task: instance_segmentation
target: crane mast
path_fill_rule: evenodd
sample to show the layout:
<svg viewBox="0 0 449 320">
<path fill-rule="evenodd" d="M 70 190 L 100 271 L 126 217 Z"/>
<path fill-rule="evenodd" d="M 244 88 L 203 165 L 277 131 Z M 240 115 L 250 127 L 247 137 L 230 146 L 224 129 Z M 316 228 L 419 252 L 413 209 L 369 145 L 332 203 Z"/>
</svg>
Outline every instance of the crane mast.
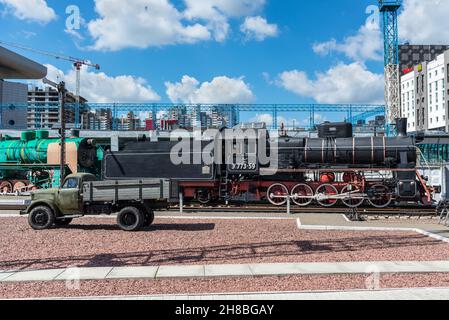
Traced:
<svg viewBox="0 0 449 320">
<path fill-rule="evenodd" d="M 399 67 L 399 46 L 398 23 L 398 11 L 401 6 L 401 0 L 379 0 L 379 8 L 382 18 L 384 41 L 384 50 L 385 94 L 386 111 L 388 124 L 391 126 L 395 123 L 397 119 L 401 117 L 400 106 L 400 80 L 399 76 L 400 72 Z"/>
</svg>

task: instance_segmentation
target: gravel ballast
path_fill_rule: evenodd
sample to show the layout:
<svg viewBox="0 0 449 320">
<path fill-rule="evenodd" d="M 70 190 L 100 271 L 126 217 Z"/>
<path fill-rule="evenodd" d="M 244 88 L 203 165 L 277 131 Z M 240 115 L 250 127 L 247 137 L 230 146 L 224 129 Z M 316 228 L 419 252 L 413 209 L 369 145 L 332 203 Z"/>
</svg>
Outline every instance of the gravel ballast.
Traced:
<svg viewBox="0 0 449 320">
<path fill-rule="evenodd" d="M 141 232 L 130 233 L 119 230 L 113 219 L 97 219 L 87 218 L 75 220 L 71 226 L 65 228 L 42 231 L 34 231 L 29 227 L 25 218 L 0 218 L 0 270 L 27 270 L 78 267 L 149 266 L 154 265 L 267 263 L 276 262 L 336 262 L 359 261 L 428 261 L 449 259 L 449 244 L 415 233 L 394 232 L 340 231 L 314 231 L 298 230 L 295 220 L 186 220 L 156 219 L 153 226 Z"/>
<path fill-rule="evenodd" d="M 298 276 L 247 278 L 206 279 L 160 280 L 155 281 L 149 280 L 118 280 L 96 281 L 81 281 L 78 288 L 71 283 L 67 287 L 67 283 L 61 281 L 57 282 L 0 283 L 0 298 L 6 299 L 65 297 L 125 296 L 144 295 L 183 294 L 197 294 L 255 292 L 277 292 L 339 290 L 367 289 L 367 282 L 370 286 L 373 282 L 369 275 L 321 275 L 319 276 Z M 449 274 L 384 274 L 380 276 L 378 289 L 390 288 L 449 287 Z"/>
</svg>

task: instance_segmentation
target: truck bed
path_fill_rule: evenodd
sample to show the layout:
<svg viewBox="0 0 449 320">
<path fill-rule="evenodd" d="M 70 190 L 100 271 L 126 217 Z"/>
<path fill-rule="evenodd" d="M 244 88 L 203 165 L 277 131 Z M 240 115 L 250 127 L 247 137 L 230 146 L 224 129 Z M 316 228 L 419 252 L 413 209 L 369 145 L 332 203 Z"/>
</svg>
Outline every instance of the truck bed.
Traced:
<svg viewBox="0 0 449 320">
<path fill-rule="evenodd" d="M 116 203 L 122 201 L 147 201 L 151 200 L 158 201 L 168 201 L 171 197 L 171 180 L 149 179 L 143 179 L 141 180 L 124 180 L 116 181 L 112 180 L 106 181 L 99 181 L 85 182 L 83 185 L 83 200 L 85 203 L 106 202 L 111 202 Z"/>
</svg>

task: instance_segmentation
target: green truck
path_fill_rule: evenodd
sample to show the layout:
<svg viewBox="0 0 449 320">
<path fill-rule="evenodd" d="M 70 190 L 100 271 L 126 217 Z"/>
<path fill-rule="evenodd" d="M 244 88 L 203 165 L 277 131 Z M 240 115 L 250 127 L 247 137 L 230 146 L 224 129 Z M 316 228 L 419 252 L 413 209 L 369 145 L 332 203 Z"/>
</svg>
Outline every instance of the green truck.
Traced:
<svg viewBox="0 0 449 320">
<path fill-rule="evenodd" d="M 167 180 L 146 179 L 142 180 L 98 181 L 94 175 L 86 173 L 80 173 L 66 176 L 62 187 L 58 188 L 34 191 L 31 196 L 31 203 L 27 209 L 21 212 L 22 215 L 28 215 L 28 221 L 31 227 L 36 230 L 43 230 L 54 226 L 61 227 L 69 225 L 73 219 L 91 215 L 111 214 L 118 212 L 117 223 L 120 228 L 125 231 L 137 231 L 146 226 L 150 226 L 153 222 L 155 209 L 167 208 L 170 198 L 172 182 Z"/>
</svg>

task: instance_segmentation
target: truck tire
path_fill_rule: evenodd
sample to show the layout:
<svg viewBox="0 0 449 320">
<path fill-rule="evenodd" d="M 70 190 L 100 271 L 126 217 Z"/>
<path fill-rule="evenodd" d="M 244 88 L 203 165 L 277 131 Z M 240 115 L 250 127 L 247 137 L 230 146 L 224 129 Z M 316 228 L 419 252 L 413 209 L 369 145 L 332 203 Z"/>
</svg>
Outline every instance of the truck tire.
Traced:
<svg viewBox="0 0 449 320">
<path fill-rule="evenodd" d="M 154 211 L 150 209 L 147 209 L 145 214 L 145 218 L 144 227 L 148 227 L 152 225 L 154 221 L 155 216 L 154 215 Z"/>
<path fill-rule="evenodd" d="M 29 214 L 28 217 L 28 222 L 31 227 L 35 230 L 44 230 L 49 228 L 54 224 L 55 220 L 55 215 L 51 208 L 47 206 L 38 206 L 34 208 L 33 208 Z"/>
<path fill-rule="evenodd" d="M 143 226 L 145 222 L 145 215 L 138 208 L 134 207 L 127 207 L 122 209 L 119 213 L 117 217 L 117 223 L 120 228 L 125 231 L 136 231 L 140 230 Z"/>
<path fill-rule="evenodd" d="M 70 218 L 65 218 L 63 219 L 56 219 L 54 223 L 55 225 L 60 227 L 65 226 L 67 226 L 74 220 Z"/>
</svg>

